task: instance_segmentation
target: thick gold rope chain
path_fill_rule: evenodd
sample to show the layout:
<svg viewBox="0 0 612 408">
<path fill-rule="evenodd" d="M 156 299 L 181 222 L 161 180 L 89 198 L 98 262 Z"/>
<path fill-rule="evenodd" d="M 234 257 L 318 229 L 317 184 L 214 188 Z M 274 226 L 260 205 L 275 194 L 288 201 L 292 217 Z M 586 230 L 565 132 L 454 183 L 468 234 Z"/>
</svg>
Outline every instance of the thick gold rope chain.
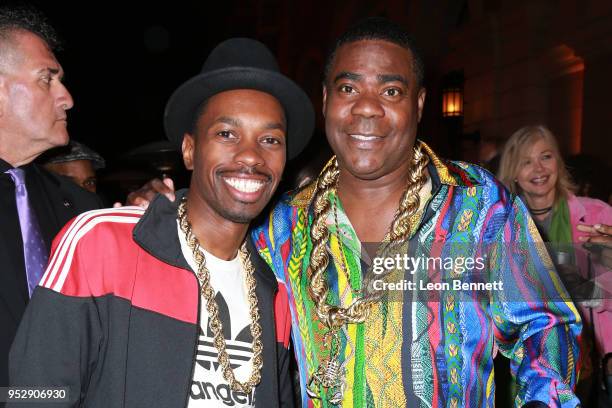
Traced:
<svg viewBox="0 0 612 408">
<path fill-rule="evenodd" d="M 222 370 L 223 377 L 229 384 L 233 391 L 250 394 L 253 389 L 261 380 L 261 370 L 263 365 L 262 356 L 263 347 L 261 337 L 262 330 L 259 321 L 259 313 L 256 292 L 256 281 L 254 275 L 254 270 L 244 241 L 239 251 L 240 260 L 244 270 L 248 296 L 250 320 L 250 329 L 253 339 L 253 346 L 252 369 L 249 379 L 245 382 L 238 381 L 231 367 L 229 356 L 226 349 L 226 342 L 223 335 L 223 327 L 219 317 L 218 306 L 214 298 L 215 293 L 210 283 L 210 274 L 206 266 L 206 261 L 197 237 L 193 234 L 191 226 L 187 218 L 186 201 L 184 197 L 178 208 L 179 225 L 186 237 L 187 244 L 192 252 L 197 268 L 196 274 L 201 287 L 201 293 L 205 300 L 209 318 L 208 324 L 213 334 L 214 345 L 218 352 L 218 360 Z"/>
<path fill-rule="evenodd" d="M 331 329 L 337 329 L 348 323 L 362 323 L 367 319 L 371 306 L 378 301 L 383 294 L 379 291 L 373 290 L 373 280 L 372 273 L 366 272 L 361 290 L 364 295 L 355 299 L 346 307 L 330 305 L 327 301 L 328 291 L 326 275 L 324 268 L 310 278 L 309 293 L 315 304 L 317 315 L 326 326 Z M 407 214 L 396 213 L 391 228 L 378 249 L 376 257 L 383 256 L 398 243 L 397 237 L 406 233 L 401 234 L 396 231 L 410 229 L 407 220 L 419 210 L 419 189 L 424 185 L 427 178 L 423 173 L 429 157 L 424 157 L 420 148 L 415 148 L 413 159 L 414 164 L 409 179 L 408 190 L 412 184 L 417 184 L 418 188 L 412 193 L 413 203 Z M 311 265 L 314 256 L 320 256 L 329 259 L 326 254 L 329 237 L 329 231 L 327 227 L 322 227 L 319 231 L 311 230 L 311 238 L 313 242 L 313 249 L 311 253 Z M 325 212 L 324 207 L 331 207 L 329 198 L 335 194 L 339 173 L 337 160 L 334 156 L 325 168 L 331 167 L 333 180 L 328 197 L 321 197 L 326 203 L 315 202 L 315 211 Z M 381 279 L 382 275 L 377 275 L 377 279 Z M 318 178 L 317 183 L 321 182 Z"/>
<path fill-rule="evenodd" d="M 346 386 L 344 365 L 339 360 L 339 343 L 334 350 L 334 341 L 338 343 L 338 332 L 344 325 L 365 322 L 369 315 L 372 305 L 381 299 L 383 293 L 373 290 L 373 279 L 371 269 L 364 277 L 361 290 L 363 295 L 355 299 L 346 307 L 332 305 L 327 302 L 329 291 L 327 284 L 326 268 L 329 261 L 327 250 L 330 233 L 324 222 L 319 225 L 315 222 L 312 227 L 310 236 L 313 246 L 310 257 L 309 283 L 308 292 L 314 303 L 317 316 L 328 329 L 325 338 L 329 338 L 330 356 L 322 359 L 318 367 L 311 375 L 307 387 L 307 393 L 310 398 L 321 399 L 319 388 L 327 389 L 328 401 L 333 405 L 341 404 Z M 420 200 L 419 193 L 426 181 L 425 167 L 429 159 L 418 146 L 414 150 L 413 165 L 410 171 L 408 184 L 402 198 L 402 202 L 406 199 L 410 201 L 403 212 L 399 208 L 389 230 L 377 251 L 376 257 L 384 257 L 406 239 L 410 230 L 409 219 L 419 211 Z M 336 204 L 330 202 L 336 191 L 339 175 L 338 163 L 335 155 L 325 167 L 317 179 L 314 201 L 315 214 L 321 215 L 325 218 L 333 210 L 334 220 L 341 251 L 343 251 L 342 238 L 339 232 Z M 327 195 L 319 195 L 318 190 L 327 190 Z M 350 276 L 347 269 L 347 277 L 350 285 Z M 377 279 L 384 277 L 377 274 Z M 346 267 L 342 261 L 341 268 Z M 313 264 L 319 265 L 312 269 Z"/>
</svg>

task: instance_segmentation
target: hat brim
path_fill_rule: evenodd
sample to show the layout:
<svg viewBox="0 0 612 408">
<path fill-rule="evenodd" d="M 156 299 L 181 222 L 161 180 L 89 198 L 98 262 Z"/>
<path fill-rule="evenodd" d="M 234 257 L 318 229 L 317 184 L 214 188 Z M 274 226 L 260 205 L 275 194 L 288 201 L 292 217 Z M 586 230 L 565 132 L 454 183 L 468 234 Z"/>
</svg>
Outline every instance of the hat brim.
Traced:
<svg viewBox="0 0 612 408">
<path fill-rule="evenodd" d="M 225 91 L 239 89 L 254 89 L 270 94 L 279 100 L 285 111 L 287 126 L 287 158 L 291 159 L 297 156 L 307 144 L 314 129 L 314 110 L 308 97 L 301 88 L 290 79 L 279 73 L 262 69 L 247 67 L 229 67 L 198 75 L 192 78 L 180 86 L 170 98 L 166 106 L 164 117 L 164 123 L 166 134 L 169 140 L 180 150 L 184 134 L 190 132 L 196 111 L 202 102 L 214 95 Z"/>
</svg>

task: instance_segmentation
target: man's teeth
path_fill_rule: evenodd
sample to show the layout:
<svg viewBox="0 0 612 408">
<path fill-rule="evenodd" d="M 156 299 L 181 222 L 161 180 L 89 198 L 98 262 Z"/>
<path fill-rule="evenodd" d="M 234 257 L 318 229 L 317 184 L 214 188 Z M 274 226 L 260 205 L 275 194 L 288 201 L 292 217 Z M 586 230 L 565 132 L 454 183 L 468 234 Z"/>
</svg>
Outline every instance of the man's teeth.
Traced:
<svg viewBox="0 0 612 408">
<path fill-rule="evenodd" d="M 225 181 L 231 186 L 237 190 L 243 192 L 247 193 L 251 193 L 255 192 L 259 190 L 266 184 L 262 181 L 240 178 L 226 178 Z"/>
<path fill-rule="evenodd" d="M 356 134 L 351 134 L 350 136 L 358 140 L 365 141 L 372 141 L 380 138 L 377 136 L 371 136 Z"/>
</svg>

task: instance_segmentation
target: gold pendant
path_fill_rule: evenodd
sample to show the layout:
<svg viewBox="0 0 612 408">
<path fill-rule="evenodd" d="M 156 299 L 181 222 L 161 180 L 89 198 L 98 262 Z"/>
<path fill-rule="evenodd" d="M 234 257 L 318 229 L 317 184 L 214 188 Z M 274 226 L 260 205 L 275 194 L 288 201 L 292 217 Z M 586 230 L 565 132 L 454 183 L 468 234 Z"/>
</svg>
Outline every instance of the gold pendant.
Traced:
<svg viewBox="0 0 612 408">
<path fill-rule="evenodd" d="M 328 402 L 334 405 L 339 405 L 343 400 L 343 396 L 345 389 L 345 371 L 344 364 L 341 364 L 338 358 L 339 352 L 339 339 L 337 329 L 327 333 L 324 338 L 324 346 L 330 345 L 330 357 L 322 360 L 317 369 L 310 378 L 307 388 L 307 395 L 312 399 L 322 399 L 318 391 L 321 387 L 324 388 L 328 397 Z M 336 346 L 334 349 L 334 342 Z"/>
<path fill-rule="evenodd" d="M 328 395 L 328 402 L 334 405 L 339 405 L 342 401 L 345 388 L 344 379 L 344 370 L 337 358 L 324 359 L 319 365 L 316 371 L 312 376 L 308 384 L 307 391 L 308 396 L 313 399 L 321 399 L 316 389 L 323 387 Z"/>
</svg>

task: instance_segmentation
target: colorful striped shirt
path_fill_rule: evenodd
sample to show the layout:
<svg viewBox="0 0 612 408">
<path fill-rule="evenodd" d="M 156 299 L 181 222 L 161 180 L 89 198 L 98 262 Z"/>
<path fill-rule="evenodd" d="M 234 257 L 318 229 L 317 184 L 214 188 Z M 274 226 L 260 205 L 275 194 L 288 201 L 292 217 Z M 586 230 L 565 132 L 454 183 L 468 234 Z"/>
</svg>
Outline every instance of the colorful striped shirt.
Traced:
<svg viewBox="0 0 612 408">
<path fill-rule="evenodd" d="M 392 257 L 377 260 L 365 243 L 360 243 L 336 195 L 328 198 L 337 205 L 337 215 L 328 219 L 330 260 L 326 277 L 330 290 L 329 303 L 347 305 L 360 294 L 364 274 L 392 268 L 377 287 L 387 289 L 364 323 L 344 325 L 339 336 L 339 358 L 344 376 L 342 407 L 494 407 L 493 357 L 497 349 L 511 360 L 511 369 L 517 380 L 518 392 L 514 403 L 518 408 L 531 401 L 540 401 L 549 406 L 574 407 L 579 403 L 573 392 L 577 373 L 578 349 L 577 343 L 581 330 L 580 316 L 561 283 L 526 207 L 489 173 L 479 167 L 461 162 L 443 161 L 421 142 L 430 159 L 428 169 L 431 190 L 422 195 L 426 204 L 413 218 L 410 238 Z M 306 392 L 309 381 L 323 358 L 329 357 L 329 348 L 323 344 L 326 327 L 318 318 L 309 291 L 308 267 L 312 244 L 309 238 L 312 216 L 311 202 L 314 186 L 310 185 L 300 191 L 283 195 L 266 222 L 252 231 L 257 248 L 288 292 L 292 316 L 292 331 L 304 407 L 333 407 L 325 389 L 317 389 L 322 399 L 310 399 Z"/>
</svg>

